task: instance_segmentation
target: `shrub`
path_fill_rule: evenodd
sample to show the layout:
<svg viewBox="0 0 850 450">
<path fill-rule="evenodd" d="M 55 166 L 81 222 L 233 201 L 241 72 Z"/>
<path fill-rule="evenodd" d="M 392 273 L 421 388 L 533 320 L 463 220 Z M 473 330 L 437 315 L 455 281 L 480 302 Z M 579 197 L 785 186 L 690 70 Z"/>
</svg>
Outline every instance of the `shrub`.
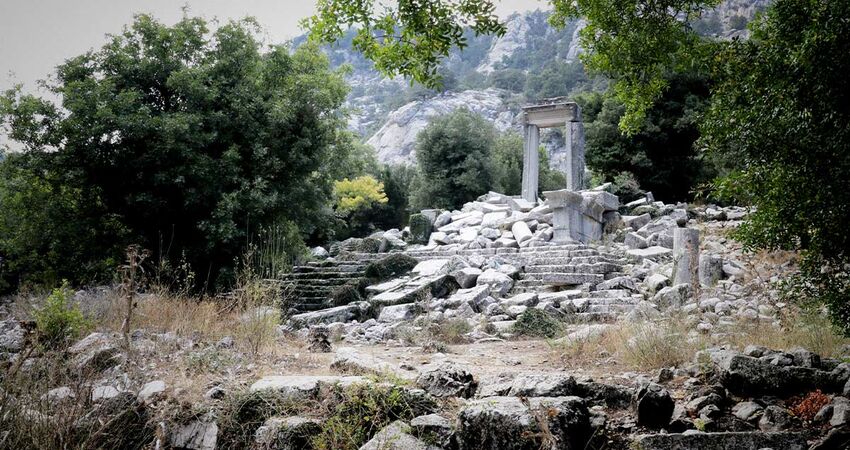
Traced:
<svg viewBox="0 0 850 450">
<path fill-rule="evenodd" d="M 552 338 L 563 332 L 564 327 L 562 322 L 543 310 L 535 308 L 529 308 L 518 317 L 512 329 L 515 333 L 528 336 Z"/>
<path fill-rule="evenodd" d="M 383 280 L 406 273 L 413 269 L 419 263 L 416 259 L 408 255 L 397 253 L 385 257 L 378 261 L 373 261 L 366 266 L 364 273 L 366 277 L 376 280 Z"/>
<path fill-rule="evenodd" d="M 396 420 L 409 420 L 417 416 L 434 412 L 437 406 L 430 397 L 397 385 L 384 383 L 363 383 L 336 390 L 337 401 L 331 408 L 331 414 L 324 423 L 322 432 L 312 440 L 313 449 L 322 450 L 339 450 L 358 449 L 384 427 Z"/>
<path fill-rule="evenodd" d="M 804 421 L 809 422 L 813 421 L 817 413 L 825 406 L 830 403 L 830 398 L 818 389 L 794 401 L 794 405 L 791 409 L 792 413 Z"/>
<path fill-rule="evenodd" d="M 44 306 L 34 312 L 39 338 L 39 342 L 47 347 L 56 349 L 64 347 L 71 341 L 79 337 L 89 324 L 77 305 L 72 303 L 70 299 L 72 293 L 66 281 L 60 288 L 54 289 L 45 302 Z"/>
<path fill-rule="evenodd" d="M 361 282 L 359 281 L 351 281 L 338 287 L 332 291 L 329 297 L 333 306 L 340 306 L 363 300 Z"/>
</svg>

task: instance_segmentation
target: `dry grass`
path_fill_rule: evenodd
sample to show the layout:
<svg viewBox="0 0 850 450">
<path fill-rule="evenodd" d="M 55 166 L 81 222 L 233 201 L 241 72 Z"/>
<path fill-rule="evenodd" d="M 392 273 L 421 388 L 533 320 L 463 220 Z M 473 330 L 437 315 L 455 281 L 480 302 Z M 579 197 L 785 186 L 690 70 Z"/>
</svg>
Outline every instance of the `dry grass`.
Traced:
<svg viewBox="0 0 850 450">
<path fill-rule="evenodd" d="M 741 321 L 727 337 L 724 342 L 733 348 L 742 349 L 748 345 L 758 345 L 777 350 L 790 350 L 796 348 L 803 348 L 816 353 L 823 357 L 839 357 L 846 356 L 846 349 L 850 344 L 850 340 L 840 334 L 829 320 L 825 313 L 800 311 L 782 317 L 782 327 L 777 327 L 765 323 Z"/>
<path fill-rule="evenodd" d="M 838 333 L 825 314 L 796 312 L 783 317 L 783 326 L 777 327 L 769 323 L 742 321 L 715 338 L 693 332 L 683 317 L 673 317 L 655 321 L 633 322 L 622 322 L 612 325 L 603 333 L 590 335 L 582 339 L 562 339 L 552 342 L 553 350 L 564 363 L 572 367 L 587 366 L 600 359 L 600 355 L 610 355 L 626 369 L 650 371 L 664 367 L 679 366 L 693 360 L 693 356 L 699 351 L 712 346 L 725 346 L 742 351 L 747 345 L 760 345 L 771 349 L 788 351 L 797 348 L 804 348 L 825 357 L 845 357 L 850 340 Z"/>
</svg>

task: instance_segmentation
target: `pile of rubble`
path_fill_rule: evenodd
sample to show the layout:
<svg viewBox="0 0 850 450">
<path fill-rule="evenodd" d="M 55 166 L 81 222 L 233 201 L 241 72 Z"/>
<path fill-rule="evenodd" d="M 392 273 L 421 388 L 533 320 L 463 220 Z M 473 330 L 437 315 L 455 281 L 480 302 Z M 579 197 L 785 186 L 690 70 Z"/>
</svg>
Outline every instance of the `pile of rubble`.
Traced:
<svg viewBox="0 0 850 450">
<path fill-rule="evenodd" d="M 382 280 L 360 279 L 364 294 L 350 304 L 329 304 L 291 316 L 290 325 L 297 329 L 318 325 L 331 326 L 332 334 L 352 343 L 370 343 L 395 340 L 394 330 L 419 319 L 430 322 L 451 319 L 465 319 L 472 329 L 468 340 L 492 339 L 510 332 L 515 320 L 531 307 L 571 323 L 606 322 L 655 318 L 667 312 L 685 313 L 694 332 L 719 335 L 742 320 L 778 325 L 779 313 L 785 305 L 777 300 L 776 291 L 751 273 L 740 247 L 715 228 L 734 229 L 746 215 L 744 208 L 666 204 L 652 200 L 651 194 L 623 206 L 603 187 L 578 193 L 563 191 L 547 192 L 548 200 L 534 203 L 492 192 L 456 211 L 426 210 L 412 217 L 409 229 L 375 233 L 366 239 L 354 239 L 335 245 L 329 253 L 318 247 L 313 253 L 335 255 L 315 263 L 322 269 L 295 268 L 296 289 L 302 273 L 331 274 L 336 266 L 345 280 L 353 274 L 348 268 L 361 268 L 390 254 L 401 252 L 420 261 L 409 273 Z M 793 269 L 790 263 L 775 269 L 774 280 Z M 573 200 L 564 200 L 564 193 L 574 196 Z"/>
</svg>

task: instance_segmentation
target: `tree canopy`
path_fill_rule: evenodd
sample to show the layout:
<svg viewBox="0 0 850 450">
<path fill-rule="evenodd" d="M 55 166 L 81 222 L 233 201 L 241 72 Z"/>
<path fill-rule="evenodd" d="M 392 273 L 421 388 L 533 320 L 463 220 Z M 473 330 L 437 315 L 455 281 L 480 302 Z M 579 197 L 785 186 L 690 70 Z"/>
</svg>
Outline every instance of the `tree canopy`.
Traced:
<svg viewBox="0 0 850 450">
<path fill-rule="evenodd" d="M 214 283 L 260 228 L 283 222 L 297 223 L 307 230 L 331 196 L 332 181 L 347 168 L 347 157 L 354 149 L 341 109 L 348 90 L 342 72 L 330 70 L 327 58 L 314 46 L 306 45 L 293 51 L 281 46 L 266 48 L 259 38 L 259 27 L 251 19 L 227 23 L 211 32 L 203 19 L 187 17 L 170 27 L 146 15 L 140 15 L 121 33 L 110 37 L 102 48 L 71 58 L 58 67 L 52 92 L 62 98 L 61 106 L 12 88 L 0 99 L 0 120 L 8 126 L 10 138 L 23 144 L 26 153 L 15 160 L 12 177 L 3 181 L 0 196 L 4 218 L 0 225 L 0 256 L 54 252 L 60 276 L 75 275 L 77 268 L 86 266 L 79 258 L 97 261 L 114 252 L 97 253 L 104 247 L 119 248 L 130 242 L 139 243 L 167 260 L 184 254 L 205 283 Z M 6 266 L 1 269 L 6 280 L 35 275 L 30 268 Z M 38 238 L 33 240 L 21 223 L 46 225 Z M 74 245 L 83 240 L 99 243 L 79 255 Z M 44 223 L 67 212 L 73 221 Z M 102 222 L 116 223 L 116 227 L 103 227 Z"/>
<path fill-rule="evenodd" d="M 493 125 L 480 116 L 464 108 L 460 108 L 452 113 L 435 119 L 417 136 L 416 153 L 419 175 L 412 188 L 413 204 L 418 207 L 432 207 L 455 209 L 493 188 L 496 176 L 491 156 L 492 149 L 496 139 L 496 131 Z"/>
</svg>

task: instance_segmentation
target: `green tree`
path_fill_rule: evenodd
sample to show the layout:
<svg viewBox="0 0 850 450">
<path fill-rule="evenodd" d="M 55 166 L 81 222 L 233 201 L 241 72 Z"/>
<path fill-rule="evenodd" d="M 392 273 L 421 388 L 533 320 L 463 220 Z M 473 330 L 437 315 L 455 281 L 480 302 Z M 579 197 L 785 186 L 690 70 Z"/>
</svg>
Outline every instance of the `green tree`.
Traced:
<svg viewBox="0 0 850 450">
<path fill-rule="evenodd" d="M 753 205 L 755 209 L 736 235 L 748 248 L 802 249 L 802 293 L 827 302 L 838 323 L 850 334 L 850 236 L 845 227 L 850 220 L 850 191 L 846 188 L 850 173 L 850 80 L 846 75 L 850 69 L 850 2 L 840 1 L 777 0 L 762 18 L 752 23 L 752 40 L 731 42 L 718 57 L 717 84 L 703 128 L 702 144 L 710 149 L 733 173 L 718 183 L 719 193 Z"/>
<path fill-rule="evenodd" d="M 353 147 L 341 110 L 347 91 L 342 72 L 330 71 L 328 59 L 314 46 L 302 46 L 293 52 L 285 47 L 266 48 L 257 36 L 261 33 L 253 20 L 226 23 L 211 33 L 203 19 L 186 17 L 169 27 L 146 15 L 137 15 L 133 23 L 98 50 L 71 58 L 58 67 L 53 93 L 62 98 L 62 107 L 13 89 L 5 93 L 0 108 L 0 119 L 11 129 L 10 136 L 41 161 L 47 178 L 56 181 L 50 192 L 61 191 L 100 208 L 129 231 L 127 239 L 159 252 L 165 258 L 185 252 L 188 260 L 202 276 L 198 281 L 212 287 L 221 273 L 229 274 L 234 260 L 256 230 L 281 222 L 300 224 L 309 233 L 330 198 L 331 187 Z M 29 252 L 59 238 L 49 229 L 32 244 L 17 243 Z M 25 209 L 13 211 L 12 224 L 33 213 Z M 112 240 L 102 244 L 121 249 L 129 242 Z M 96 217 L 88 205 L 81 214 L 90 222 Z M 61 257 L 74 257 L 63 249 Z"/>
<path fill-rule="evenodd" d="M 468 38 L 465 34 L 465 26 L 470 28 L 477 34 L 504 34 L 505 28 L 495 14 L 495 5 L 489 1 L 464 1 L 460 2 L 403 0 L 392 6 L 371 0 L 353 2 L 346 0 L 319 0 L 316 6 L 318 14 L 304 21 L 301 25 L 310 31 L 311 39 L 321 43 L 331 43 L 345 36 L 348 29 L 356 27 L 357 31 L 352 39 L 352 45 L 375 63 L 376 68 L 390 76 L 401 75 L 408 76 L 413 80 L 429 87 L 438 87 L 441 78 L 439 71 L 441 59 L 449 54 L 453 47 L 466 48 Z"/>
<path fill-rule="evenodd" d="M 698 125 L 701 113 L 706 109 L 709 95 L 708 84 L 702 76 L 671 76 L 670 86 L 659 101 L 648 111 L 644 125 L 639 132 L 629 135 L 622 134 L 618 126 L 625 112 L 625 106 L 614 96 L 584 96 L 579 99 L 579 103 L 602 100 L 602 106 L 597 111 L 598 105 L 587 105 L 583 112 L 587 110 L 590 114 L 585 113 L 588 167 L 608 182 L 622 173 L 631 173 L 643 189 L 653 192 L 657 198 L 667 201 L 678 201 L 691 199 L 697 187 L 711 180 L 714 175 L 710 164 L 704 161 L 694 145 L 699 135 Z"/>
<path fill-rule="evenodd" d="M 478 115 L 465 108 L 461 108 L 449 114 L 435 119 L 417 136 L 416 153 L 419 174 L 412 190 L 412 202 L 415 208 L 435 207 L 451 209 L 459 207 L 491 189 L 495 183 L 495 175 L 491 155 L 492 149 L 496 139 L 496 131 L 493 125 Z"/>
<path fill-rule="evenodd" d="M 493 152 L 494 168 L 496 175 L 495 189 L 507 195 L 520 195 L 522 188 L 522 180 L 524 141 L 522 136 L 517 133 L 510 132 L 502 135 L 496 140 Z M 538 195 L 542 195 L 542 191 L 564 189 L 566 186 L 566 179 L 564 174 L 549 167 L 548 153 L 542 145 L 539 149 L 539 172 Z"/>
</svg>

